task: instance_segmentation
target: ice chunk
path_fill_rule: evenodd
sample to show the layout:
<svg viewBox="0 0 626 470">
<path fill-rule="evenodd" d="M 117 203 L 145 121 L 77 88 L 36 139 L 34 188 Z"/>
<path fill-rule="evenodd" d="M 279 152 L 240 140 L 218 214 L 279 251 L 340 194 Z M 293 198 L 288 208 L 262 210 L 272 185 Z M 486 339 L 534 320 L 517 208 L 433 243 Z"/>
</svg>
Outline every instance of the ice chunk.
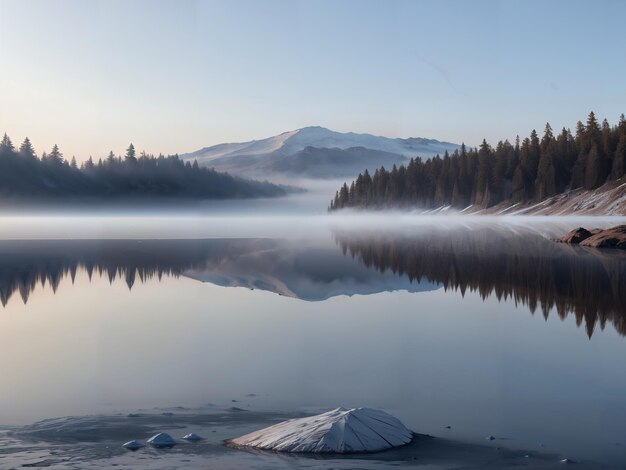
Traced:
<svg viewBox="0 0 626 470">
<path fill-rule="evenodd" d="M 145 444 L 140 441 L 136 440 L 132 440 L 123 444 L 122 447 L 132 451 L 135 451 L 141 448 L 145 447 Z"/>
<path fill-rule="evenodd" d="M 194 433 L 189 433 L 182 438 L 191 442 L 196 442 L 204 439 L 204 438 Z"/>
<path fill-rule="evenodd" d="M 172 447 L 176 445 L 176 441 L 167 433 L 158 433 L 146 441 L 154 447 L 159 448 L 167 448 Z"/>
</svg>

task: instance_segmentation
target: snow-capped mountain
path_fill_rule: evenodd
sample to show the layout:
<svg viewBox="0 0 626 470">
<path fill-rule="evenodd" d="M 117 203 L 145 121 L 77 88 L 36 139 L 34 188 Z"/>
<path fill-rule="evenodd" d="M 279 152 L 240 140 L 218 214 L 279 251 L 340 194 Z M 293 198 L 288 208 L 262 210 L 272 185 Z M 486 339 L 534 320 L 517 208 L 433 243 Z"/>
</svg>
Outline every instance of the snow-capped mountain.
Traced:
<svg viewBox="0 0 626 470">
<path fill-rule="evenodd" d="M 382 165 L 390 166 L 394 163 L 403 163 L 409 158 L 417 156 L 424 158 L 454 150 L 458 145 L 426 138 L 391 138 L 369 134 L 345 133 L 336 132 L 322 127 L 307 127 L 264 139 L 241 143 L 226 143 L 204 148 L 194 152 L 181 155 L 184 160 L 197 160 L 199 164 L 220 170 L 250 175 L 281 173 L 298 174 L 311 177 L 352 176 L 366 168 L 371 170 Z"/>
</svg>

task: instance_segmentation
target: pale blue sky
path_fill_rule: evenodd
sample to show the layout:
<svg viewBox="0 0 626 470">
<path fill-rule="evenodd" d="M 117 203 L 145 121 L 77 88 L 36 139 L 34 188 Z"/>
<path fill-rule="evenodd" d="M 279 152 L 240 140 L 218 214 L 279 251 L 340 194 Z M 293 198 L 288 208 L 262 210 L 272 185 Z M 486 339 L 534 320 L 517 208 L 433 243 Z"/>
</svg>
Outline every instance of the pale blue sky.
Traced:
<svg viewBox="0 0 626 470">
<path fill-rule="evenodd" d="M 216 143 L 260 138 L 308 125 L 320 125 L 340 131 L 354 131 L 401 137 L 418 136 L 476 144 L 485 136 L 491 142 L 542 128 L 547 119 L 556 127 L 572 127 L 592 109 L 613 123 L 626 108 L 626 2 L 614 1 L 297 1 L 293 0 L 217 1 L 132 1 L 0 0 L 0 128 L 18 141 L 28 134 L 39 152 L 57 142 L 68 157 L 102 156 L 110 149 L 121 153 L 130 141 L 149 152 L 180 153 Z"/>
</svg>

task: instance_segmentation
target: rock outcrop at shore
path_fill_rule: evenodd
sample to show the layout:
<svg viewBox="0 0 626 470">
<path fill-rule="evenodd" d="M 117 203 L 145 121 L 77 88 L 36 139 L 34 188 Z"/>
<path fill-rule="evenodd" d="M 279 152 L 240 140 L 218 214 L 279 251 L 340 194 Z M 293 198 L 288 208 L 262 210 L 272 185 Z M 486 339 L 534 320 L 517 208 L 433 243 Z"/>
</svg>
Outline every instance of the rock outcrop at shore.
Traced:
<svg viewBox="0 0 626 470">
<path fill-rule="evenodd" d="M 582 227 L 580 227 L 571 231 L 557 241 L 563 243 L 576 244 L 580 243 L 594 234 L 592 232 Z"/>
<path fill-rule="evenodd" d="M 611 248 L 626 249 L 626 225 L 621 225 L 615 227 L 603 230 L 590 230 L 580 227 L 573 230 L 558 240 L 560 243 L 578 244 L 582 246 L 597 248 Z"/>
</svg>

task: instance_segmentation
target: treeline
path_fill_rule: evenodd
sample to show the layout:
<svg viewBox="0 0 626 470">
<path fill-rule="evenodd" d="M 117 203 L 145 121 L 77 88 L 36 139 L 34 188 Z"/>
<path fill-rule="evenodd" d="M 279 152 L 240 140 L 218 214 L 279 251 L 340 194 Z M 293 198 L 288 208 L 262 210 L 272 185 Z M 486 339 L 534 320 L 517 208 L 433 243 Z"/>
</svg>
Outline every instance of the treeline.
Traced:
<svg viewBox="0 0 626 470">
<path fill-rule="evenodd" d="M 467 148 L 464 144 L 451 155 L 446 152 L 442 158 L 438 155 L 425 161 L 415 157 L 405 166 L 395 167 L 388 171 L 382 166 L 372 175 L 366 170 L 349 186 L 345 183 L 331 202 L 329 211 L 346 207 L 375 208 L 390 206 L 410 206 L 427 208 L 450 206 L 461 209 L 473 205 L 486 208 L 507 200 L 513 203 L 539 201 L 571 189 L 582 188 L 593 189 L 610 180 L 621 178 L 626 172 L 626 119 L 622 113 L 618 125 L 611 126 L 606 119 L 600 125 L 592 111 L 585 124 L 579 121 L 574 135 L 565 127 L 556 136 L 548 122 L 541 139 L 535 130 L 520 142 L 519 135 L 513 145 L 508 140 L 500 141 L 494 149 L 484 139 L 479 148 Z"/>
<path fill-rule="evenodd" d="M 157 157 L 143 153 L 138 156 L 132 143 L 128 148 L 124 156 L 117 156 L 112 152 L 105 158 L 94 162 L 91 157 L 79 166 L 74 158 L 66 160 L 56 144 L 49 153 L 43 152 L 39 158 L 27 137 L 17 149 L 6 133 L 0 142 L 0 197 L 39 200 L 53 198 L 70 198 L 74 197 L 107 199 L 124 198 L 181 198 L 214 199 L 262 197 L 285 195 L 285 188 L 266 182 L 250 181 L 201 167 L 195 162 L 185 162 L 175 155 Z"/>
</svg>

